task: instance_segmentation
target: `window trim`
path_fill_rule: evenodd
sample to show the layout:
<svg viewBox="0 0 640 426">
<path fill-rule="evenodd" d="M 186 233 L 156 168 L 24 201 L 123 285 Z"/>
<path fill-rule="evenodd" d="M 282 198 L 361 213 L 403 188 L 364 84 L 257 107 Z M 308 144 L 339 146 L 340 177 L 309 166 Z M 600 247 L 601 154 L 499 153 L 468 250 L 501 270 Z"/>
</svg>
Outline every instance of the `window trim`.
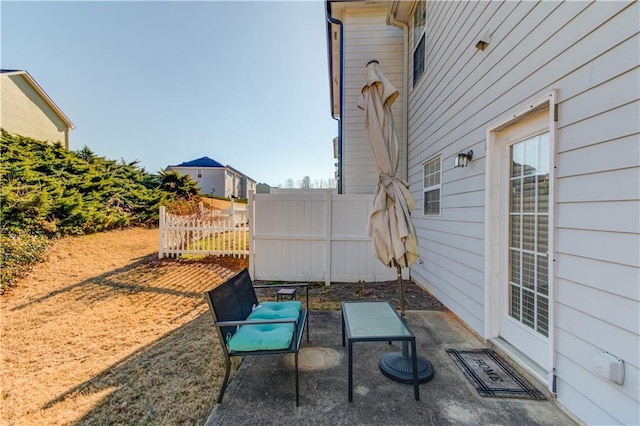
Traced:
<svg viewBox="0 0 640 426">
<path fill-rule="evenodd" d="M 411 55 L 412 63 L 412 87 L 415 87 L 425 73 L 426 69 L 426 0 L 419 0 L 415 2 L 412 12 L 411 11 L 412 17 L 411 36 L 413 45 L 412 46 L 412 57 Z M 422 69 L 416 78 L 415 59 L 417 50 L 422 44 L 424 50 L 423 54 Z M 416 34 L 416 13 L 421 8 L 423 8 L 424 20 L 420 34 Z"/>
<path fill-rule="evenodd" d="M 197 178 L 202 178 L 203 176 L 203 169 L 196 169 L 196 174 Z"/>
<path fill-rule="evenodd" d="M 428 217 L 440 217 L 442 214 L 442 155 L 438 155 L 431 158 L 423 163 L 423 216 Z M 426 200 L 427 192 L 433 191 L 435 190 L 439 190 L 438 208 L 438 213 L 427 213 L 425 204 Z M 427 170 L 428 165 L 435 161 L 437 161 L 439 167 L 438 172 L 439 179 L 437 184 L 429 186 L 426 186 Z"/>
</svg>

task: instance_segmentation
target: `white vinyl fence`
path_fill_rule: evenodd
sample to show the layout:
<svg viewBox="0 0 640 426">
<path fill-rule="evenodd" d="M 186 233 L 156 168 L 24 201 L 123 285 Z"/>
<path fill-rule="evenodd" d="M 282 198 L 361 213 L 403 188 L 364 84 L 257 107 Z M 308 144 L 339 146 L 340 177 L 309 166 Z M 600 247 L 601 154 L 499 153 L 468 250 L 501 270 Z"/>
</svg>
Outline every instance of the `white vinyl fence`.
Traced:
<svg viewBox="0 0 640 426">
<path fill-rule="evenodd" d="M 393 280 L 397 278 L 395 268 L 388 268 L 372 256 L 371 238 L 365 235 L 373 196 L 356 194 L 340 195 L 330 190 L 297 191 L 293 190 L 283 190 L 267 194 L 249 194 L 250 250 L 250 272 L 254 280 L 323 281 L 328 285 L 332 282 L 367 282 Z M 407 277 L 409 271 L 403 270 Z"/>
<path fill-rule="evenodd" d="M 246 258 L 249 254 L 248 246 L 249 230 L 246 205 L 237 205 L 232 202 L 232 208 L 228 210 L 210 210 L 204 209 L 201 202 L 200 213 L 184 216 L 167 213 L 164 206 L 160 206 L 159 219 L 159 258 L 168 257 L 176 257 L 182 255 L 208 255 L 229 256 Z"/>
</svg>

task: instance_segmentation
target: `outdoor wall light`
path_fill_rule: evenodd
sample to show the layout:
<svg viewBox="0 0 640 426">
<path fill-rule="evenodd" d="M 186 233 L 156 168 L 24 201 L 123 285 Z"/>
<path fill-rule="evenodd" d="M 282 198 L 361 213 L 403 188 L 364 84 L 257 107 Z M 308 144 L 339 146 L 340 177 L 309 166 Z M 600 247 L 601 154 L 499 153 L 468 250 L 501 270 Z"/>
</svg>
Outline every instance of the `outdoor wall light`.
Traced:
<svg viewBox="0 0 640 426">
<path fill-rule="evenodd" d="M 488 29 L 480 38 L 477 42 L 475 46 L 478 50 L 484 51 L 491 41 L 490 31 Z"/>
<path fill-rule="evenodd" d="M 454 168 L 461 167 L 466 167 L 471 160 L 472 160 L 473 152 L 474 151 L 470 150 L 465 153 L 461 153 L 457 154 L 454 158 Z"/>
</svg>

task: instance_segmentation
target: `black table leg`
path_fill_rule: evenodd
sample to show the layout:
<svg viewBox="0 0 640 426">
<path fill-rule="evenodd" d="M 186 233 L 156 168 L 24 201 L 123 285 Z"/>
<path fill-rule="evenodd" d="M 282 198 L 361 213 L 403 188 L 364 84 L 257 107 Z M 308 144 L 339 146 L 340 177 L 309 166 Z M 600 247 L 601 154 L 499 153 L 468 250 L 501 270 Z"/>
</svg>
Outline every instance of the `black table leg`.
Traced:
<svg viewBox="0 0 640 426">
<path fill-rule="evenodd" d="M 344 313 L 342 312 L 341 322 L 342 328 L 341 327 L 342 333 L 342 345 L 344 348 L 345 344 L 345 328 Z"/>
<path fill-rule="evenodd" d="M 413 371 L 413 376 L 414 396 L 417 402 L 420 400 L 419 391 L 418 363 L 417 360 L 416 342 L 414 338 L 411 342 L 412 361 Z"/>
<path fill-rule="evenodd" d="M 348 343 L 348 401 L 351 402 L 353 401 L 353 369 L 352 365 L 353 361 L 353 356 L 352 352 L 353 342 L 350 340 Z"/>
</svg>

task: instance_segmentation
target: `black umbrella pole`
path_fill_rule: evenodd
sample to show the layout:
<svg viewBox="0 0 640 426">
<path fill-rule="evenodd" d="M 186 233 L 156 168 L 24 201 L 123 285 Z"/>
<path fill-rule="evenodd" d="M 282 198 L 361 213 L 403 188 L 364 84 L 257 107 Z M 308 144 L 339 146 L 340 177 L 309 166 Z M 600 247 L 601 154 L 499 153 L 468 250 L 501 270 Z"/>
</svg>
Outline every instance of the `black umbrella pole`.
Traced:
<svg viewBox="0 0 640 426">
<path fill-rule="evenodd" d="M 390 379 L 402 383 L 409 384 L 413 384 L 413 364 L 409 349 L 409 343 L 406 341 L 402 341 L 402 352 L 391 352 L 384 355 L 379 362 L 379 367 L 382 373 Z M 434 369 L 432 363 L 421 356 L 416 356 L 417 363 L 418 383 L 425 383 L 432 379 L 434 375 Z M 400 264 L 394 261 L 397 268 L 401 312 L 401 316 L 405 317 L 404 293 L 402 277 Z"/>
<path fill-rule="evenodd" d="M 405 315 L 404 292 L 401 267 L 396 261 L 399 295 L 400 301 L 401 315 L 404 319 Z M 408 342 L 404 341 L 402 344 L 402 357 L 409 360 L 409 355 Z"/>
<path fill-rule="evenodd" d="M 399 265 L 396 261 L 397 272 L 398 286 L 399 292 L 400 306 L 401 316 L 404 318 L 405 314 L 404 293 L 402 277 L 402 272 L 400 264 Z"/>
</svg>

